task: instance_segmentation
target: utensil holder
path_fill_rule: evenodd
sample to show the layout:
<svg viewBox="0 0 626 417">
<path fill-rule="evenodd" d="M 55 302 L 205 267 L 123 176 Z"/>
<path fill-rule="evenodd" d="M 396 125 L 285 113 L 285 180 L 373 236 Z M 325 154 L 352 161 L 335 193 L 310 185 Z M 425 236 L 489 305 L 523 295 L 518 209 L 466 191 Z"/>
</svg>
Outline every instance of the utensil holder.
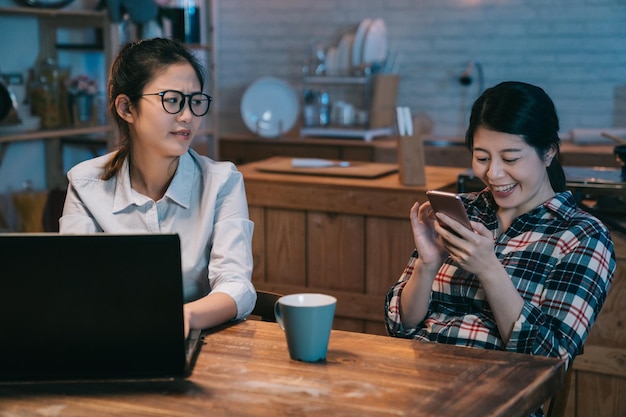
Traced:
<svg viewBox="0 0 626 417">
<path fill-rule="evenodd" d="M 397 155 L 399 171 L 399 179 L 402 184 L 412 186 L 422 186 L 426 184 L 425 163 L 423 139 L 421 134 L 418 132 L 411 136 L 398 136 L 397 141 Z"/>
</svg>

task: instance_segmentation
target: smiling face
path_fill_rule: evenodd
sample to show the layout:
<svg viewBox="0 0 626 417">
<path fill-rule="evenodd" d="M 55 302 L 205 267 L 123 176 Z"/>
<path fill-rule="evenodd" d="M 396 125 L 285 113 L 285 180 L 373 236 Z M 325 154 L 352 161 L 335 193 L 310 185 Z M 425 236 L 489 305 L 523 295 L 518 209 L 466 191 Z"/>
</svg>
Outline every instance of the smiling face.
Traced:
<svg viewBox="0 0 626 417">
<path fill-rule="evenodd" d="M 475 175 L 489 187 L 498 206 L 498 216 L 502 219 L 506 219 L 509 224 L 514 218 L 535 208 L 555 195 L 549 180 L 546 168 L 550 165 L 555 155 L 553 150 L 548 151 L 544 158 L 540 157 L 535 149 L 527 144 L 521 136 L 494 131 L 479 127 L 474 134 L 472 165 Z"/>
<path fill-rule="evenodd" d="M 192 115 L 187 102 L 182 111 L 176 114 L 169 114 L 163 108 L 160 95 L 145 95 L 138 100 L 137 108 L 131 107 L 125 118 L 129 123 L 133 152 L 160 157 L 177 157 L 187 152 L 203 118 Z M 193 68 L 189 63 L 172 65 L 157 74 L 144 88 L 143 94 L 153 94 L 168 90 L 176 90 L 188 94 L 201 91 L 201 85 Z"/>
</svg>

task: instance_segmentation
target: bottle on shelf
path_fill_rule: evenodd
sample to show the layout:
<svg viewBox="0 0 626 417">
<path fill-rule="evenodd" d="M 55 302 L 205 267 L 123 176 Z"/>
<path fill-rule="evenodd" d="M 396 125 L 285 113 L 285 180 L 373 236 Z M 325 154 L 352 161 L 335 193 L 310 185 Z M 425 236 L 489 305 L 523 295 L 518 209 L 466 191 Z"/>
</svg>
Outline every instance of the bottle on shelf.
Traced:
<svg viewBox="0 0 626 417">
<path fill-rule="evenodd" d="M 319 124 L 319 126 L 324 127 L 330 125 L 330 97 L 328 92 L 322 90 L 319 94 L 318 99 Z"/>
<path fill-rule="evenodd" d="M 303 107 L 303 125 L 308 127 L 313 126 L 317 126 L 319 122 L 319 112 L 317 104 L 317 92 L 313 90 L 307 89 L 303 95 L 304 106 Z"/>
</svg>

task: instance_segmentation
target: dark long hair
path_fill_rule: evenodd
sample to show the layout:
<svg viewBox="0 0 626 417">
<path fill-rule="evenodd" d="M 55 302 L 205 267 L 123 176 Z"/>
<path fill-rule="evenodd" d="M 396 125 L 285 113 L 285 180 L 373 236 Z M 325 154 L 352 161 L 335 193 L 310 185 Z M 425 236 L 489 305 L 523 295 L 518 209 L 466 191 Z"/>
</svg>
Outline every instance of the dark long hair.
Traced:
<svg viewBox="0 0 626 417">
<path fill-rule="evenodd" d="M 465 142 L 471 152 L 473 151 L 474 135 L 477 129 L 481 127 L 494 131 L 517 135 L 521 136 L 527 144 L 535 149 L 539 157 L 543 159 L 546 153 L 553 148 L 556 154 L 547 170 L 550 182 L 554 191 L 559 192 L 566 190 L 566 177 L 560 162 L 560 139 L 558 135 L 559 122 L 556 110 L 553 102 L 543 89 L 533 85 L 521 82 L 507 81 L 485 90 L 473 105 L 471 113 L 469 126 L 466 132 Z"/>
<path fill-rule="evenodd" d="M 154 77 L 171 65 L 183 63 L 188 63 L 193 67 L 201 86 L 201 91 L 204 87 L 205 77 L 204 69 L 197 58 L 182 44 L 173 40 L 161 38 L 156 38 L 127 44 L 121 49 L 111 66 L 108 83 L 108 94 L 109 112 L 118 129 L 119 141 L 118 150 L 106 164 L 102 179 L 107 180 L 115 176 L 119 171 L 126 157 L 130 155 L 132 146 L 131 142 L 129 125 L 116 111 L 115 99 L 122 94 L 127 95 L 134 108 L 138 109 L 138 103 L 144 88 Z"/>
</svg>

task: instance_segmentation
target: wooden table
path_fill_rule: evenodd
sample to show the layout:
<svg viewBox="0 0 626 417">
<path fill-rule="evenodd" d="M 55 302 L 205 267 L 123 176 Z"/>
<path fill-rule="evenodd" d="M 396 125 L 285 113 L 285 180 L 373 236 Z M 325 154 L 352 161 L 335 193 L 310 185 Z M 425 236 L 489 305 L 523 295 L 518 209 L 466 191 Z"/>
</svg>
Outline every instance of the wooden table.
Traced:
<svg viewBox="0 0 626 417">
<path fill-rule="evenodd" d="M 373 179 L 270 173 L 257 170 L 265 161 L 259 161 L 238 167 L 244 177 L 250 215 L 255 224 L 253 243 L 254 268 L 252 280 L 257 288 L 284 294 L 306 291 L 329 293 L 338 299 L 335 322 L 336 329 L 385 334 L 382 305 L 389 287 L 398 279 L 410 256 L 414 246 L 409 217 L 410 208 L 416 200 L 426 201 L 425 192 L 428 188 L 455 190 L 458 175 L 465 168 L 438 167 L 426 166 L 426 186 L 406 186 L 401 184 L 396 173 Z"/>
<path fill-rule="evenodd" d="M 176 417 L 197 416 L 226 417 L 287 416 L 386 417 L 393 416 L 486 417 L 526 417 L 562 386 L 565 365 L 559 359 L 418 342 L 410 340 L 333 330 L 330 340 L 327 362 L 305 363 L 289 359 L 284 335 L 277 324 L 248 320 L 206 335 L 192 375 L 187 380 L 152 383 L 105 383 L 0 387 L 0 414 L 8 416 L 161 416 Z"/>
</svg>

